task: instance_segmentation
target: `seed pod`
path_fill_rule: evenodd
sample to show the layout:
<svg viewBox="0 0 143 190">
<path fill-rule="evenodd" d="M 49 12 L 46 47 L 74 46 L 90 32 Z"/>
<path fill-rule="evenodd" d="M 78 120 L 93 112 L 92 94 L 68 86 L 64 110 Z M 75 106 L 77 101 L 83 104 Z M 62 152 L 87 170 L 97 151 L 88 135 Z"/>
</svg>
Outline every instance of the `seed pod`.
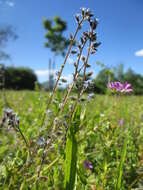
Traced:
<svg viewBox="0 0 143 190">
<path fill-rule="evenodd" d="M 78 24 L 80 21 L 79 14 L 77 14 L 76 13 L 75 18 Z"/>
<path fill-rule="evenodd" d="M 77 45 L 79 49 L 81 49 L 81 45 L 79 44 Z"/>
<path fill-rule="evenodd" d="M 80 38 L 82 44 L 84 44 L 85 41 L 83 37 Z"/>
<path fill-rule="evenodd" d="M 87 9 L 86 13 L 86 17 L 87 16 L 91 17 L 94 16 L 92 12 L 91 13 L 90 9 Z"/>
<path fill-rule="evenodd" d="M 84 56 L 82 56 L 81 59 L 84 63 L 86 61 L 86 57 Z"/>
<path fill-rule="evenodd" d="M 88 74 L 87 72 L 87 77 L 91 77 L 93 74 L 93 72 L 89 72 Z"/>
<path fill-rule="evenodd" d="M 89 37 L 89 33 L 87 32 L 83 32 L 83 36 L 87 38 Z"/>
<path fill-rule="evenodd" d="M 60 121 L 58 117 L 57 116 L 54 120 L 54 124 L 55 126 L 58 125 Z"/>
<path fill-rule="evenodd" d="M 81 13 L 84 18 L 85 14 L 86 9 L 85 8 L 81 8 Z"/>
<path fill-rule="evenodd" d="M 71 42 L 73 40 L 73 36 L 71 32 L 70 34 L 70 38 Z"/>
<path fill-rule="evenodd" d="M 56 132 L 57 137 L 58 136 L 61 136 L 63 133 L 60 131 Z"/>
<path fill-rule="evenodd" d="M 97 19 L 93 19 L 95 20 L 90 21 L 90 26 L 94 31 L 96 29 L 97 25 L 98 24 Z"/>
<path fill-rule="evenodd" d="M 81 98 L 80 101 L 82 102 L 86 101 L 86 98 Z"/>
<path fill-rule="evenodd" d="M 97 38 L 97 34 L 95 33 L 90 33 L 90 38 L 93 43 L 94 40 L 95 42 Z"/>
<path fill-rule="evenodd" d="M 96 53 L 97 50 L 95 50 L 91 49 L 90 54 L 92 54 Z"/>
<path fill-rule="evenodd" d="M 66 83 L 67 81 L 67 80 L 63 78 L 59 80 L 61 80 L 61 82 Z"/>
<path fill-rule="evenodd" d="M 100 46 L 101 43 L 99 42 L 94 43 L 92 44 L 92 48 L 95 49 L 99 46 Z"/>
<path fill-rule="evenodd" d="M 72 50 L 71 53 L 72 54 L 76 54 L 78 52 L 76 50 Z"/>
<path fill-rule="evenodd" d="M 87 69 L 88 68 L 92 66 L 90 64 L 86 64 Z"/>
<path fill-rule="evenodd" d="M 75 61 L 74 66 L 75 67 L 77 67 L 77 63 Z"/>
<path fill-rule="evenodd" d="M 88 20 L 90 23 L 90 16 L 86 15 L 88 16 L 85 16 L 85 20 Z"/>
</svg>

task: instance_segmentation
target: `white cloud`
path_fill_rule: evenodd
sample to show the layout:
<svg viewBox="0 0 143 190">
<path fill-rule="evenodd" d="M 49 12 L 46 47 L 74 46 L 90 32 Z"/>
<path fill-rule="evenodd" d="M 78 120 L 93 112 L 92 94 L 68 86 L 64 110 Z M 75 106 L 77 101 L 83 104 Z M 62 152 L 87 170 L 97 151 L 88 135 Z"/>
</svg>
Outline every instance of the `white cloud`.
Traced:
<svg viewBox="0 0 143 190">
<path fill-rule="evenodd" d="M 36 75 L 39 77 L 45 77 L 49 75 L 49 70 L 35 70 Z M 57 71 L 51 70 L 50 73 L 55 73 Z"/>
<path fill-rule="evenodd" d="M 135 52 L 135 56 L 142 57 L 143 57 L 143 49 L 140 50 Z"/>
<path fill-rule="evenodd" d="M 63 76 L 62 75 L 61 79 L 64 79 L 68 82 L 65 83 L 59 82 L 60 85 L 59 86 L 63 88 L 67 87 L 71 82 L 72 84 L 73 76 L 72 74 L 68 74 Z"/>
<path fill-rule="evenodd" d="M 6 5 L 10 7 L 14 7 L 15 5 L 14 1 L 12 0 L 0 0 L 0 5 Z"/>
<path fill-rule="evenodd" d="M 13 1 L 7 0 L 6 3 L 9 7 L 14 7 L 15 5 L 15 3 Z"/>
<path fill-rule="evenodd" d="M 44 70 L 40 69 L 42 70 L 34 70 L 34 71 L 38 78 L 39 82 L 43 82 L 48 80 L 49 79 L 49 70 L 47 69 L 48 70 L 44 69 L 46 70 L 42 69 Z M 72 74 L 68 74 L 61 77 L 62 78 L 64 79 L 68 82 L 64 84 L 61 85 L 64 86 L 71 83 L 73 78 L 73 75 Z M 52 70 L 50 71 L 53 75 L 54 73 L 54 76 L 56 76 L 55 73 L 56 75 L 56 70 Z"/>
<path fill-rule="evenodd" d="M 66 75 L 63 77 L 62 78 L 66 79 L 68 84 L 72 82 L 73 78 L 73 75 L 71 74 L 67 74 L 69 75 Z"/>
<path fill-rule="evenodd" d="M 48 70 L 44 69 L 46 70 L 42 69 L 44 70 L 34 70 L 34 71 L 38 78 L 39 82 L 44 82 L 48 80 L 49 78 L 49 70 L 47 69 Z M 57 73 L 56 72 L 56 70 L 51 70 L 50 72 L 53 74 Z"/>
</svg>

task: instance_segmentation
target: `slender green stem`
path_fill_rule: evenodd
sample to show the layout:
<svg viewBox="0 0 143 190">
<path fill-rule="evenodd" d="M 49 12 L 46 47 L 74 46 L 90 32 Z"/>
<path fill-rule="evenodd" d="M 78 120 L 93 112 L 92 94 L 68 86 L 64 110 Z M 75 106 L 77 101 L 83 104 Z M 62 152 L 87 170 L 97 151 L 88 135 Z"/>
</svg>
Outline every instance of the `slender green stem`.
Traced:
<svg viewBox="0 0 143 190">
<path fill-rule="evenodd" d="M 30 155 L 31 157 L 31 153 L 29 145 L 27 140 L 26 139 L 26 138 L 20 128 L 19 126 L 18 129 L 18 130 L 22 138 L 26 145 L 26 146 L 28 149 Z"/>
</svg>

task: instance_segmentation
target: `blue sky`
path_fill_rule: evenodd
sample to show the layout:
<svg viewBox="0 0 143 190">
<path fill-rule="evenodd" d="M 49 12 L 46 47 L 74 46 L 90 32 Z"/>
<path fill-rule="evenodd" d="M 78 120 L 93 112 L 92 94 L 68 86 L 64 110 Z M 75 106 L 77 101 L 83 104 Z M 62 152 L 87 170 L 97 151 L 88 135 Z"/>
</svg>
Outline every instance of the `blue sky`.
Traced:
<svg viewBox="0 0 143 190">
<path fill-rule="evenodd" d="M 125 68 L 126 69 L 130 67 L 137 72 L 143 74 L 143 0 L 72 0 L 0 0 L 0 24 L 9 24 L 14 26 L 19 37 L 15 42 L 10 42 L 6 49 L 11 55 L 12 61 L 6 63 L 18 66 L 28 66 L 35 70 L 38 74 L 40 82 L 47 79 L 48 61 L 52 54 L 48 49 L 44 47 L 45 38 L 44 37 L 45 31 L 42 24 L 42 17 L 52 18 L 56 15 L 60 16 L 67 21 L 68 29 L 64 35 L 68 36 L 70 32 L 73 32 L 76 26 L 74 19 L 75 13 L 79 12 L 81 7 L 86 7 L 91 9 L 99 20 L 98 33 L 98 40 L 102 43 L 96 55 L 91 58 L 92 68 L 95 74 L 95 76 L 100 69 L 101 68 L 94 63 L 98 61 L 104 62 L 108 66 L 114 66 L 123 63 Z M 72 65 L 70 65 L 64 70 L 64 75 L 69 78 L 71 77 Z M 57 65 L 56 67 L 57 71 L 62 62 L 63 58 L 57 56 Z"/>
</svg>

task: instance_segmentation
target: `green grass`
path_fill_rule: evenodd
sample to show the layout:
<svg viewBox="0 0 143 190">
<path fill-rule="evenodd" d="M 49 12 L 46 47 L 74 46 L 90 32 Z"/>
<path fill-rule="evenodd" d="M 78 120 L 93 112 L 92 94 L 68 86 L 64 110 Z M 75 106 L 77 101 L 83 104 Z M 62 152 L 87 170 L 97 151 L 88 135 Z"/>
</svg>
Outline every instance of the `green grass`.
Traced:
<svg viewBox="0 0 143 190">
<path fill-rule="evenodd" d="M 138 182 L 141 177 L 138 175 L 137 170 L 142 167 L 143 159 L 143 97 L 129 96 L 120 96 L 122 97 L 96 95 L 94 99 L 89 102 L 81 102 L 81 110 L 86 110 L 86 115 L 76 136 L 78 145 L 77 160 L 77 172 L 75 181 L 76 189 L 86 190 L 91 189 L 103 190 L 126 189 L 138 187 Z M 37 150 L 33 157 L 33 164 L 28 164 L 29 156 L 21 136 L 11 129 L 4 128 L 0 129 L 0 139 L 1 143 L 0 148 L 0 189 L 39 189 L 60 190 L 64 189 L 65 154 L 64 151 L 65 149 L 63 144 L 62 137 L 60 137 L 55 134 L 56 137 L 50 150 L 47 154 L 47 158 L 42 169 L 42 177 L 38 182 L 36 181 L 37 167 L 40 163 L 42 147 L 37 147 L 36 139 L 40 129 L 42 115 L 45 109 L 48 96 L 48 93 L 44 92 L 18 91 L 6 91 L 6 97 L 8 105 L 17 113 L 20 119 L 20 127 L 30 144 L 32 151 Z M 89 160 L 93 166 L 93 170 L 86 169 L 83 164 L 85 160 Z M 0 93 L 0 115 L 1 117 L 4 104 L 2 93 Z M 48 119 L 47 122 L 47 128 L 41 134 L 41 136 L 48 135 L 49 131 Z M 61 99 L 62 93 L 57 93 L 57 100 Z M 123 126 L 120 126 L 120 119 L 124 119 Z M 65 135 L 64 129 L 61 129 L 63 136 Z M 56 110 L 56 106 L 52 105 L 53 109 Z"/>
</svg>

